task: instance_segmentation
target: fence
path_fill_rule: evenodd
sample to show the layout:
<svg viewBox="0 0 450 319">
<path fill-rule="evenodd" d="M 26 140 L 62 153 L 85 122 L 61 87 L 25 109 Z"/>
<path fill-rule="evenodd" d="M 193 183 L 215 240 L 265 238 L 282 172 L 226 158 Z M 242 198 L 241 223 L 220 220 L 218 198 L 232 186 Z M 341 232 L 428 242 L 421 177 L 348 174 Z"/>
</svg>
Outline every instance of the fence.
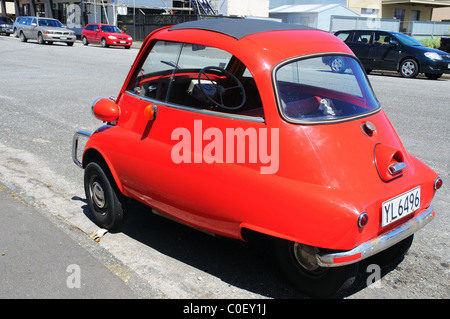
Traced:
<svg viewBox="0 0 450 319">
<path fill-rule="evenodd" d="M 339 30 L 350 29 L 377 29 L 389 31 L 393 31 L 405 33 L 417 39 L 420 39 L 445 36 L 450 35 L 450 22 L 419 21 L 401 21 L 398 19 L 383 19 L 368 17 L 331 16 L 330 25 L 330 29 L 329 31 L 333 33 Z"/>
</svg>

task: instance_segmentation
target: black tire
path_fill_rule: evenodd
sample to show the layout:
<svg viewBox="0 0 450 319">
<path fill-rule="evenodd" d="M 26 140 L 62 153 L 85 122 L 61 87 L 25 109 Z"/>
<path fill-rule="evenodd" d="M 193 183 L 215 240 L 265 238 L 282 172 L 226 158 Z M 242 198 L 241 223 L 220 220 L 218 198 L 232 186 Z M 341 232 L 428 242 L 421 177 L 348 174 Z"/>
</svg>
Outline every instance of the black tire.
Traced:
<svg viewBox="0 0 450 319">
<path fill-rule="evenodd" d="M 87 202 L 95 222 L 100 227 L 110 230 L 116 229 L 122 225 L 126 218 L 126 212 L 128 200 L 120 191 L 116 185 L 108 169 L 104 165 L 92 162 L 86 166 L 84 176 L 84 185 Z"/>
<path fill-rule="evenodd" d="M 103 38 L 102 37 L 101 42 L 102 47 L 107 48 L 110 46 L 108 45 L 105 38 Z"/>
<path fill-rule="evenodd" d="M 27 42 L 27 39 L 22 30 L 19 35 L 20 41 L 23 42 Z"/>
<path fill-rule="evenodd" d="M 345 266 L 325 268 L 320 266 L 313 270 L 308 270 L 301 265 L 295 256 L 294 249 L 294 242 L 278 239 L 274 239 L 274 252 L 279 266 L 281 270 L 293 286 L 301 292 L 313 298 L 331 298 L 338 297 L 344 293 L 354 282 L 359 268 L 359 262 Z"/>
<path fill-rule="evenodd" d="M 399 263 L 402 260 L 409 250 L 412 244 L 415 235 L 412 235 L 407 238 L 403 240 L 391 247 L 367 259 L 364 263 L 371 264 L 379 264 L 377 265 L 382 266 Z"/>
<path fill-rule="evenodd" d="M 83 35 L 82 41 L 83 45 L 87 46 L 89 43 L 86 37 L 84 36 Z"/>
<path fill-rule="evenodd" d="M 68 47 L 69 46 L 73 46 L 74 44 L 74 42 L 67 42 Z"/>
<path fill-rule="evenodd" d="M 402 77 L 409 78 L 414 78 L 418 75 L 419 71 L 419 67 L 417 62 L 413 59 L 405 59 L 405 60 L 401 62 L 400 66 L 399 71 Z"/>
<path fill-rule="evenodd" d="M 43 36 L 41 32 L 39 32 L 37 37 L 39 45 L 40 44 L 45 44 L 45 42 L 43 38 Z"/>
</svg>

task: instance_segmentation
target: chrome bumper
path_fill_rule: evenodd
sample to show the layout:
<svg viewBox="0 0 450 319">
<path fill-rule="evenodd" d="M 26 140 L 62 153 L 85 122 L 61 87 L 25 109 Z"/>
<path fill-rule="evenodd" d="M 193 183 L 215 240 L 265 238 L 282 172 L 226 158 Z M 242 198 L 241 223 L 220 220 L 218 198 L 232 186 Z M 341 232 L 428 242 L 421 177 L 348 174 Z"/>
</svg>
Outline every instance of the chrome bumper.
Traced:
<svg viewBox="0 0 450 319">
<path fill-rule="evenodd" d="M 426 210 L 414 218 L 386 233 L 378 237 L 360 245 L 351 250 L 342 252 L 323 255 L 316 255 L 317 260 L 319 265 L 323 267 L 336 267 L 354 263 L 374 255 L 392 246 L 410 236 L 430 222 L 434 217 L 435 213 L 432 205 L 430 205 Z"/>
<path fill-rule="evenodd" d="M 79 140 L 80 136 L 90 137 L 91 135 L 92 134 L 84 131 L 76 131 L 73 137 L 72 150 L 72 158 L 74 162 L 77 166 L 82 167 L 82 160 L 81 162 L 78 158 L 78 148 Z"/>
</svg>

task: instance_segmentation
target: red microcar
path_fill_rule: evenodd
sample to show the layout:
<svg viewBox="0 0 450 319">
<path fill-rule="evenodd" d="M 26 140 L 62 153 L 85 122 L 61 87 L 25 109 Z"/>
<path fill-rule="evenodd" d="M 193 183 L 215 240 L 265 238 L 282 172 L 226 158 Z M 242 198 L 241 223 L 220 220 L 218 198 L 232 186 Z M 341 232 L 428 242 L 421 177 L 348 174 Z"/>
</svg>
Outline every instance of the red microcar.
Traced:
<svg viewBox="0 0 450 319">
<path fill-rule="evenodd" d="M 116 99 L 101 98 L 93 103 L 93 114 L 105 124 L 92 133 L 77 131 L 74 136 L 72 155 L 75 163 L 83 168 L 86 197 L 94 220 L 100 227 L 111 229 L 119 227 L 127 213 L 128 199 L 137 200 L 151 207 L 157 213 L 204 231 L 241 240 L 262 239 L 274 253 L 283 272 L 299 290 L 312 297 L 330 297 L 340 293 L 354 280 L 358 262 L 371 256 L 389 258 L 404 254 L 411 244 L 414 233 L 432 220 L 435 214 L 431 202 L 442 181 L 432 169 L 406 151 L 390 122 L 381 108 L 360 62 L 340 39 L 327 32 L 295 25 L 252 19 L 217 19 L 184 23 L 156 30 L 147 37 Z M 88 136 L 82 157 L 78 152 L 79 138 Z"/>
<path fill-rule="evenodd" d="M 87 25 L 82 31 L 81 39 L 84 45 L 88 45 L 90 43 L 95 43 L 100 44 L 104 47 L 115 46 L 123 46 L 128 49 L 131 47 L 133 41 L 131 36 L 124 33 L 117 27 L 114 25 L 104 24 L 92 23 Z"/>
</svg>

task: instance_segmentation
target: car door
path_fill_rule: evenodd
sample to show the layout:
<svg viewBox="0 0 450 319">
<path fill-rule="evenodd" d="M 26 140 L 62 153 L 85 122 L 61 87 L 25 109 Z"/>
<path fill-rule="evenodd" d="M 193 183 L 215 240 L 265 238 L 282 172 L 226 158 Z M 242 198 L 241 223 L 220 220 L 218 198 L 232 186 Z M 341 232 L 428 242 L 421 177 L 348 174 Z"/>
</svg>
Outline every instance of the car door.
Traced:
<svg viewBox="0 0 450 319">
<path fill-rule="evenodd" d="M 374 38 L 373 42 L 370 46 L 369 54 L 369 58 L 372 62 L 372 68 L 376 69 L 395 70 L 399 53 L 398 45 L 395 38 L 390 34 L 386 32 L 378 31 L 374 31 Z"/>
<path fill-rule="evenodd" d="M 372 67 L 372 62 L 369 57 L 369 53 L 370 47 L 372 40 L 372 31 L 354 31 L 352 39 L 351 37 L 347 43 L 347 44 L 351 49 L 354 53 L 360 60 L 366 69 Z"/>
<path fill-rule="evenodd" d="M 27 25 L 27 30 L 26 34 L 25 34 L 28 39 L 37 39 L 37 18 L 32 18 L 30 22 L 30 25 Z"/>
<path fill-rule="evenodd" d="M 127 193 L 151 206 L 189 224 L 207 229 L 218 223 L 226 230 L 231 224 L 221 202 L 222 194 L 240 192 L 238 187 L 229 183 L 234 179 L 230 175 L 246 172 L 248 179 L 253 175 L 260 176 L 260 166 L 254 159 L 253 154 L 247 154 L 252 147 L 237 147 L 250 135 L 265 127 L 261 102 L 257 99 L 243 96 L 238 88 L 236 93 L 237 103 L 250 103 L 255 116 L 239 115 L 241 111 L 246 114 L 242 109 L 225 111 L 217 107 L 210 108 L 211 104 L 205 94 L 201 93 L 198 84 L 202 83 L 207 94 L 211 94 L 216 81 L 223 80 L 229 76 L 221 70 L 233 65 L 235 73 L 239 71 L 246 86 L 253 82 L 245 68 L 238 68 L 234 58 L 228 53 L 215 48 L 188 44 L 160 41 L 155 43 L 147 57 L 136 69 L 135 73 L 128 84 L 127 89 L 118 102 L 121 112 L 117 127 L 117 151 L 110 160 L 116 168 L 118 176 L 123 176 L 123 187 Z M 236 135 L 232 146 L 224 145 L 226 134 L 232 131 Z M 199 71 L 208 65 L 212 67 L 204 71 L 199 82 Z M 220 102 L 233 104 L 224 97 L 216 100 Z"/>
</svg>

